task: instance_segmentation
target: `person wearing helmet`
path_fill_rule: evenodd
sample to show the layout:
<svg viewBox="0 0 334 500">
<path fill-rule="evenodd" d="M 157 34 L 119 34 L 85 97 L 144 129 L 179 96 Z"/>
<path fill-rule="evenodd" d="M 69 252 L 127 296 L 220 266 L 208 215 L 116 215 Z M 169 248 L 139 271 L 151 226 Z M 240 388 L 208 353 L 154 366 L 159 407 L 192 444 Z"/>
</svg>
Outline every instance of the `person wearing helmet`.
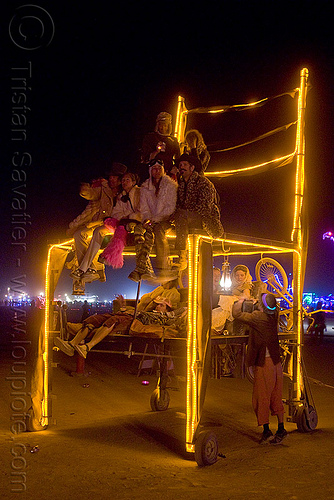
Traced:
<svg viewBox="0 0 334 500">
<path fill-rule="evenodd" d="M 169 113 L 164 111 L 159 113 L 156 119 L 155 131 L 146 134 L 143 140 L 141 152 L 141 161 L 142 165 L 148 164 L 153 159 L 158 159 L 163 160 L 166 174 L 172 176 L 175 174 L 175 165 L 174 161 L 180 156 L 180 147 L 176 138 L 172 136 L 172 115 Z M 142 181 L 146 179 L 148 173 L 146 167 L 141 174 Z"/>
</svg>

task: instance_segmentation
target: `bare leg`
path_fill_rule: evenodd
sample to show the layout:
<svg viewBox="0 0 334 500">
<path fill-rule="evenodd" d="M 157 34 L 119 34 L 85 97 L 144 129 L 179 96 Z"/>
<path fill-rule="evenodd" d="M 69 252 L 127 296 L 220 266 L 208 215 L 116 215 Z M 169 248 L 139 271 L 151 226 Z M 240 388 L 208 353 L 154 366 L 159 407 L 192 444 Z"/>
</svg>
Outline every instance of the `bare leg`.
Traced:
<svg viewBox="0 0 334 500">
<path fill-rule="evenodd" d="M 110 326 L 103 326 L 103 325 L 99 328 L 97 329 L 92 339 L 86 344 L 89 350 L 104 339 L 113 329 L 116 325 L 114 324 Z"/>
</svg>

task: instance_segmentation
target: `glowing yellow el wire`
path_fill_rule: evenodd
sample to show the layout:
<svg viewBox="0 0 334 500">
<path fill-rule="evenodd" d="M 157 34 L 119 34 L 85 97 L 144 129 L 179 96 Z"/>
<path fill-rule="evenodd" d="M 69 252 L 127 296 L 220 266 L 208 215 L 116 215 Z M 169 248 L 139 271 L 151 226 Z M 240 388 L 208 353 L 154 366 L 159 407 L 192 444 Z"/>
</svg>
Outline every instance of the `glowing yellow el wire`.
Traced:
<svg viewBox="0 0 334 500">
<path fill-rule="evenodd" d="M 44 330 L 43 355 L 42 353 L 44 371 L 43 374 L 43 397 L 41 405 L 42 407 L 42 421 L 41 423 L 43 426 L 48 425 L 49 391 L 48 389 L 49 385 L 49 359 L 48 355 L 49 345 L 50 316 L 50 302 L 52 299 L 50 296 L 50 276 L 51 272 L 50 267 L 52 253 L 53 249 L 57 247 L 61 248 L 65 248 L 71 244 L 73 241 L 72 239 L 66 241 L 61 244 L 55 244 L 50 246 L 48 251 L 47 260 L 45 279 L 45 313 Z"/>
<path fill-rule="evenodd" d="M 262 168 L 266 166 L 271 166 L 275 168 L 283 166 L 291 162 L 296 154 L 296 151 L 292 152 L 287 155 L 274 159 L 267 161 L 257 165 L 228 170 L 214 171 L 207 171 L 203 174 L 210 177 L 225 177 L 237 174 L 244 173 L 248 173 L 252 171 L 256 174 L 255 170 Z M 280 163 L 282 165 L 276 165 Z"/>
</svg>

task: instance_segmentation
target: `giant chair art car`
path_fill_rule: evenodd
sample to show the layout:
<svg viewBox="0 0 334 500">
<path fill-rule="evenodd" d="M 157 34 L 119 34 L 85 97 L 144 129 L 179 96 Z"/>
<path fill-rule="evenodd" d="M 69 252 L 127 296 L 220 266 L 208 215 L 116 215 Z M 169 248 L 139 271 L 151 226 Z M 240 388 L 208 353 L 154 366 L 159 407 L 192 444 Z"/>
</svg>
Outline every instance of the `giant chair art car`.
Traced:
<svg viewBox="0 0 334 500">
<path fill-rule="evenodd" d="M 308 71 L 305 67 L 300 73 L 300 87 L 284 94 L 296 99 L 296 120 L 283 128 L 296 127 L 294 151 L 258 164 L 237 169 L 208 171 L 204 174 L 213 178 L 254 174 L 285 166 L 294 169 L 293 211 L 291 221 L 291 239 L 287 242 L 276 240 L 229 234 L 215 241 L 204 234 L 191 234 L 188 238 L 188 301 L 187 336 L 183 340 L 187 359 L 185 449 L 194 456 L 198 465 L 209 465 L 216 462 L 218 454 L 218 441 L 213 431 L 202 431 L 201 418 L 210 370 L 211 348 L 213 344 L 236 342 L 236 337 L 211 335 L 212 266 L 217 256 L 230 259 L 256 255 L 259 262 L 256 271 L 257 279 L 265 282 L 269 290 L 288 300 L 289 305 L 287 314 L 282 313 L 282 327 L 279 335 L 289 356 L 289 394 L 285 401 L 288 407 L 288 420 L 296 423 L 299 430 L 305 432 L 313 430 L 317 424 L 317 415 L 314 402 L 310 393 L 302 355 L 303 333 L 303 318 L 302 297 L 307 251 L 307 228 L 304 221 L 305 203 L 304 189 L 305 175 L 304 169 L 305 159 L 305 114 L 308 85 Z M 45 288 L 45 321 L 41 331 L 32 388 L 32 405 L 27 427 L 32 430 L 44 429 L 49 425 L 52 414 L 52 335 L 52 315 L 56 285 L 68 254 L 72 248 L 72 240 L 49 247 L 47 264 Z M 244 105 L 220 106 L 187 110 L 184 98 L 180 96 L 178 100 L 175 130 L 175 136 L 183 143 L 189 117 L 194 114 L 212 116 L 232 110 L 245 110 L 263 106 L 274 98 L 270 98 Z M 152 410 L 160 411 L 168 408 L 170 400 L 164 381 L 164 366 L 162 365 L 157 387 L 151 397 Z M 287 285 L 279 261 L 281 256 L 290 260 L 293 274 L 292 288 L 287 297 Z M 239 338 L 240 343 L 247 343 L 247 334 Z M 134 253 L 129 249 L 128 254 Z"/>
</svg>

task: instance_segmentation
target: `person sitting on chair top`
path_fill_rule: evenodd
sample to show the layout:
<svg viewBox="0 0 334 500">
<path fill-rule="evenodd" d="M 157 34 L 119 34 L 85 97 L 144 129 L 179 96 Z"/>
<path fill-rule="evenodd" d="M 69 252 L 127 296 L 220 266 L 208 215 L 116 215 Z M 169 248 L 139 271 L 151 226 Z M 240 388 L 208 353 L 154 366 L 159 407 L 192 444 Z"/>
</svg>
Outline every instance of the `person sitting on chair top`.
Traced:
<svg viewBox="0 0 334 500">
<path fill-rule="evenodd" d="M 173 177 L 175 168 L 174 159 L 177 159 L 180 155 L 180 149 L 178 141 L 172 134 L 172 115 L 166 112 L 162 112 L 157 115 L 156 122 L 155 131 L 146 134 L 143 140 L 141 160 L 142 164 L 148 164 L 153 159 L 163 160 L 166 174 Z M 143 172 L 141 176 L 143 180 L 147 179 L 147 172 Z"/>
<path fill-rule="evenodd" d="M 121 177 L 128 170 L 125 165 L 118 163 L 113 163 L 112 168 L 108 174 L 108 181 L 104 179 L 100 179 L 89 184 L 83 183 L 80 189 L 80 196 L 90 201 L 85 210 L 75 219 L 70 223 L 66 235 L 74 237 L 76 258 L 78 266 L 72 270 L 71 277 L 75 280 L 92 281 L 100 278 L 96 268 L 103 268 L 102 264 L 99 266 L 95 259 L 104 237 L 110 232 L 103 223 L 105 218 L 110 217 L 120 191 Z M 88 244 L 89 236 L 92 236 L 90 241 Z"/>
<path fill-rule="evenodd" d="M 136 174 L 128 172 L 122 178 L 122 186 L 123 190 L 120 194 L 110 217 L 104 221 L 105 226 L 113 233 L 113 237 L 99 257 L 98 261 L 111 266 L 115 269 L 122 268 L 124 262 L 122 253 L 127 241 L 127 235 L 141 222 L 140 199 L 140 189 L 137 185 L 138 178 Z"/>
<path fill-rule="evenodd" d="M 188 131 L 187 132 L 185 138 L 185 150 L 184 152 L 189 154 L 198 158 L 199 162 L 196 166 L 196 171 L 202 175 L 207 168 L 210 161 L 210 155 L 207 148 L 202 135 L 197 129 L 193 129 Z"/>
<path fill-rule="evenodd" d="M 163 161 L 158 159 L 154 159 L 149 162 L 149 178 L 142 185 L 140 189 L 140 204 L 142 219 L 143 220 L 142 231 L 135 231 L 136 265 L 135 270 L 130 273 L 129 278 L 137 283 L 141 279 L 147 268 L 147 263 L 154 241 L 156 248 L 156 263 L 155 270 L 158 277 L 171 279 L 170 268 L 168 260 L 169 254 L 169 247 L 166 236 L 166 232 L 171 226 L 169 219 L 171 215 L 175 210 L 177 191 L 177 183 L 174 181 L 165 173 Z"/>
<path fill-rule="evenodd" d="M 176 235 L 175 247 L 179 254 L 179 269 L 183 270 L 187 268 L 186 246 L 188 234 L 193 230 L 199 230 L 203 233 L 215 238 L 221 237 L 224 231 L 220 219 L 220 212 L 217 201 L 217 192 L 212 182 L 208 179 L 196 171 L 196 164 L 199 171 L 201 169 L 198 158 L 189 155 L 185 153 L 180 156 L 178 163 L 180 177 L 177 195 L 176 211 L 172 217 L 174 219 Z"/>
</svg>

